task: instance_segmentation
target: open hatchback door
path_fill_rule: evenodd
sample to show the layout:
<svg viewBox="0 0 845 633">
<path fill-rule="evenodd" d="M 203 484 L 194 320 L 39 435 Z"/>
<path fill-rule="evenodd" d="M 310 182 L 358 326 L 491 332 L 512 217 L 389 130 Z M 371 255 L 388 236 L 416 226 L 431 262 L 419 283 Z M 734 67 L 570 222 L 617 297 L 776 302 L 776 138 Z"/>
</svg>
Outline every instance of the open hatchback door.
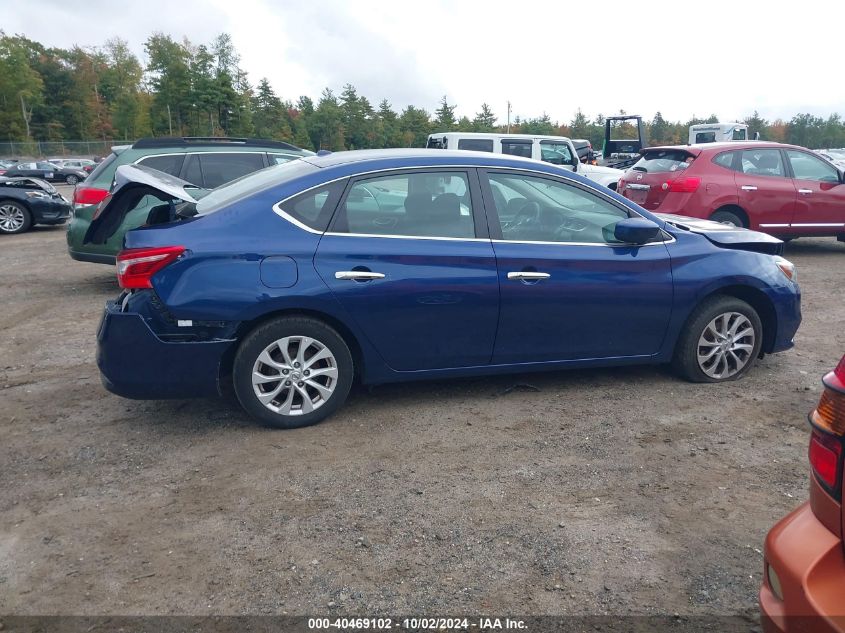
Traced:
<svg viewBox="0 0 845 633">
<path fill-rule="evenodd" d="M 84 238 L 83 243 L 103 244 L 116 233 L 128 218 L 133 218 L 132 226 L 162 224 L 193 215 L 195 203 L 209 191 L 181 179 L 149 167 L 138 165 L 124 165 L 117 168 L 114 183 L 110 193 L 98 206 Z"/>
</svg>

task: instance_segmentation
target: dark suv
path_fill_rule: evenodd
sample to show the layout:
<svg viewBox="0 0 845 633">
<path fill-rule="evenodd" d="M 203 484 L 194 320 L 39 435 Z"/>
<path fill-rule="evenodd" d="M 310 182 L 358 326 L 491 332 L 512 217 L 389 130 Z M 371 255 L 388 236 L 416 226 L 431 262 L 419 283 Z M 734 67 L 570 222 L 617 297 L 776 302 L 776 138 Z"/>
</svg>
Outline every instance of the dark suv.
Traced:
<svg viewBox="0 0 845 633">
<path fill-rule="evenodd" d="M 140 139 L 130 146 L 117 146 L 74 191 L 73 214 L 67 233 L 68 250 L 72 259 L 113 265 L 117 253 L 122 249 L 124 232 L 145 224 L 149 208 L 143 204 L 126 217 L 121 228 L 104 244 L 82 244 L 97 205 L 108 195 L 112 187 L 115 171 L 119 165 L 132 164 L 144 165 L 178 177 L 202 188 L 211 189 L 258 170 L 305 156 L 310 156 L 314 153 L 284 142 L 258 139 L 204 137 L 163 137 Z"/>
</svg>

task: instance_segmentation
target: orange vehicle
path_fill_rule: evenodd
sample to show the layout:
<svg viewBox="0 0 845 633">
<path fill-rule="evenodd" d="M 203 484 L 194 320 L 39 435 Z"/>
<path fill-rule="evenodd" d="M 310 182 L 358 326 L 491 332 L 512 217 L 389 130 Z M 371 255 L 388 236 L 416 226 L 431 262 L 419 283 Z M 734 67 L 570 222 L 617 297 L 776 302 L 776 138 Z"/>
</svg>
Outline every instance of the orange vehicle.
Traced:
<svg viewBox="0 0 845 633">
<path fill-rule="evenodd" d="M 843 460 L 845 456 L 845 356 L 835 370 L 823 377 L 824 391 L 817 407 L 810 415 L 811 433 L 809 447 L 809 459 L 812 469 L 809 501 L 788 515 L 772 528 L 766 539 L 764 555 L 764 578 L 759 597 L 763 628 L 767 632 L 845 633 L 845 546 L 843 542 L 845 519 L 843 512 Z"/>
</svg>

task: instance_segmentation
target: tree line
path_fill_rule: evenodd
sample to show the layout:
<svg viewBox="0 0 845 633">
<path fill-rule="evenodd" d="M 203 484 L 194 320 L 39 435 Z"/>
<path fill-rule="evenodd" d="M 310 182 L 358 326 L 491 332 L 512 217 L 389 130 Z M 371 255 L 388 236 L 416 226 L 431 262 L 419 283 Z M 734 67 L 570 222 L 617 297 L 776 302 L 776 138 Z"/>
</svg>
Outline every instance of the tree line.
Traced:
<svg viewBox="0 0 845 633">
<path fill-rule="evenodd" d="M 221 34 L 208 44 L 197 44 L 162 33 L 151 34 L 144 44 L 147 62 L 144 66 L 125 41 L 114 37 L 98 47 L 64 49 L 46 46 L 21 35 L 8 35 L 0 30 L 0 141 L 127 140 L 150 136 L 247 136 L 287 141 L 304 148 L 332 150 L 424 146 L 428 133 L 451 131 L 502 132 L 507 130 L 489 104 L 483 103 L 472 117 L 457 114 L 457 105 L 442 97 L 433 112 L 411 104 L 397 112 L 386 98 L 375 105 L 348 83 L 337 93 L 327 87 L 316 100 L 304 95 L 293 100 L 281 97 L 264 77 L 253 86 L 228 33 Z M 741 119 L 763 139 L 817 148 L 845 146 L 845 123 L 838 113 L 825 118 L 802 112 L 787 120 L 766 120 L 756 112 Z M 569 122 L 554 121 L 546 114 L 533 118 L 514 117 L 509 129 L 511 133 L 548 134 L 590 139 L 594 147 L 601 147 L 604 136 L 604 115 L 590 117 L 579 109 Z M 658 112 L 645 123 L 646 137 L 651 145 L 686 143 L 691 124 L 719 121 L 715 115 L 670 123 Z M 635 136 L 634 126 L 622 125 L 617 134 Z"/>
</svg>

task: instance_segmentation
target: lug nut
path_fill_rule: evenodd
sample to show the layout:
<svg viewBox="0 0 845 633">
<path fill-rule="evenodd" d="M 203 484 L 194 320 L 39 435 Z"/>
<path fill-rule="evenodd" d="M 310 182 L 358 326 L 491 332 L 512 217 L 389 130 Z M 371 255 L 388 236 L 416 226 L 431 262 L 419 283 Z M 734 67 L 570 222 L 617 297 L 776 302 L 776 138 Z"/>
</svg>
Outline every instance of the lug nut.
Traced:
<svg viewBox="0 0 845 633">
<path fill-rule="evenodd" d="M 310 375 L 310 371 L 308 370 L 306 370 L 302 373 L 304 373 L 304 376 L 308 376 Z"/>
<path fill-rule="evenodd" d="M 291 384 L 292 384 L 290 380 L 286 380 L 288 381 L 285 381 L 285 386 L 291 386 Z"/>
<path fill-rule="evenodd" d="M 281 371 L 283 375 L 287 375 L 289 374 L 289 370 L 288 369 L 285 369 Z"/>
<path fill-rule="evenodd" d="M 300 367 L 300 363 L 299 362 L 295 362 L 294 365 L 295 368 L 299 368 Z"/>
</svg>

